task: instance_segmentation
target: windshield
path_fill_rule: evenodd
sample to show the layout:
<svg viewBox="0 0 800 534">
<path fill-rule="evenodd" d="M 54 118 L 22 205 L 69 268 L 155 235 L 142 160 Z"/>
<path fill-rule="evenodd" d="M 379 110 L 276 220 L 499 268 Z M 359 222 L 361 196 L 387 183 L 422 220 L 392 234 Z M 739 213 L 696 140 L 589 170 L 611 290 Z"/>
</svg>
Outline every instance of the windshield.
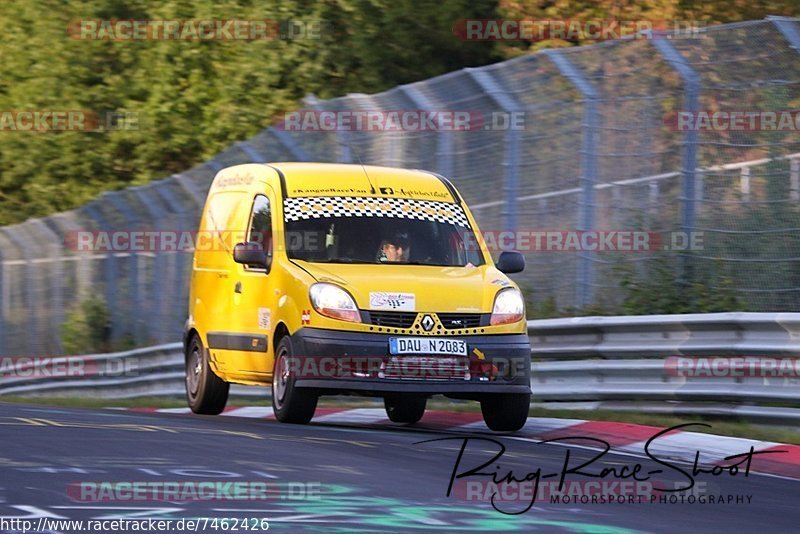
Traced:
<svg viewBox="0 0 800 534">
<path fill-rule="evenodd" d="M 484 259 L 464 213 L 459 206 L 438 202 L 416 201 L 426 206 L 417 212 L 413 200 L 395 199 L 375 199 L 364 201 L 337 199 L 332 205 L 315 198 L 306 203 L 298 203 L 296 199 L 289 199 L 285 206 L 286 247 L 289 258 L 318 263 L 405 264 L 417 265 L 450 266 L 484 265 Z M 392 201 L 391 207 L 382 203 Z"/>
</svg>

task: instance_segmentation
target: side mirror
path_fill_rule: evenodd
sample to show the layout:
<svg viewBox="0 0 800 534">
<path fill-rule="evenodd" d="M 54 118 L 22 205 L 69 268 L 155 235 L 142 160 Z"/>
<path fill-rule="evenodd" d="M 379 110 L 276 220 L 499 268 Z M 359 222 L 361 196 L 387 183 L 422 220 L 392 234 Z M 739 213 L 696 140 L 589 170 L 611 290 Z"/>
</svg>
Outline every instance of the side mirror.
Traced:
<svg viewBox="0 0 800 534">
<path fill-rule="evenodd" d="M 509 274 L 521 272 L 525 269 L 525 258 L 519 251 L 503 251 L 500 255 L 496 264 L 497 269 L 504 273 Z"/>
<path fill-rule="evenodd" d="M 234 246 L 233 256 L 236 263 L 243 264 L 250 266 L 264 268 L 269 270 L 271 262 L 271 258 L 263 249 L 260 243 L 253 242 L 247 242 L 243 243 L 239 243 Z"/>
</svg>

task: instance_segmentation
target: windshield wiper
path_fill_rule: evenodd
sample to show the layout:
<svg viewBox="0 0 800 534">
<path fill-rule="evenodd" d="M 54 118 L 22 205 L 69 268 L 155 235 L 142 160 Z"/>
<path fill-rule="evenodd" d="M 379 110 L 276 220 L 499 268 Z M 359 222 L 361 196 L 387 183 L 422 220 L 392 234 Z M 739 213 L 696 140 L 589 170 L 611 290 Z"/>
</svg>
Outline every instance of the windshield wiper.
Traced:
<svg viewBox="0 0 800 534">
<path fill-rule="evenodd" d="M 306 260 L 312 263 L 356 263 L 361 264 L 372 263 L 366 261 L 353 259 L 348 257 L 336 257 L 334 258 L 323 259 L 315 260 Z"/>
<path fill-rule="evenodd" d="M 444 264 L 423 262 L 417 261 L 410 261 L 406 262 L 378 262 L 379 264 L 394 265 L 420 265 L 427 266 L 448 267 L 459 267 L 459 265 Z"/>
</svg>

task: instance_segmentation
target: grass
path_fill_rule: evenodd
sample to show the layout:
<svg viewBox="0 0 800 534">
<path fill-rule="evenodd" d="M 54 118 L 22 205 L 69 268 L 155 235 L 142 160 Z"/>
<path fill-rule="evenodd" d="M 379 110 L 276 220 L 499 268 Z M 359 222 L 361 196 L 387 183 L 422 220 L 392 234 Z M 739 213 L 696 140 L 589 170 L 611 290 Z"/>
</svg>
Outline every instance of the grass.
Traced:
<svg viewBox="0 0 800 534">
<path fill-rule="evenodd" d="M 711 427 L 694 426 L 686 430 L 704 433 L 794 444 L 800 444 L 800 431 L 792 428 L 754 424 L 740 419 L 702 416 L 682 416 L 621 411 L 565 410 L 538 408 L 530 409 L 530 417 L 538 417 L 584 419 L 596 421 L 610 421 L 664 427 L 693 422 L 709 424 Z M 36 404 L 61 407 L 101 408 L 116 407 L 133 408 L 137 407 L 170 408 L 187 407 L 184 397 L 145 397 L 129 399 L 77 398 L 57 398 L 2 396 L 0 402 Z M 322 397 L 318 406 L 327 407 L 370 408 L 382 408 L 382 400 L 360 397 Z M 428 404 L 428 409 L 459 412 L 480 412 L 479 403 L 469 401 L 452 401 L 434 397 Z M 241 397 L 231 397 L 227 406 L 271 406 L 269 398 Z"/>
</svg>

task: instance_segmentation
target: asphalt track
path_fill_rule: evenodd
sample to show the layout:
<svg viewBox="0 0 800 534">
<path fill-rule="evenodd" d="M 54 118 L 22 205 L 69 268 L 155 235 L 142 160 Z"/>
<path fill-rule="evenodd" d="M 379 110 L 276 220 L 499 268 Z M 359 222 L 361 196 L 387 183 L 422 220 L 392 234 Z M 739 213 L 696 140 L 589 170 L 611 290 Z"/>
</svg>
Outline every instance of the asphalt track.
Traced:
<svg viewBox="0 0 800 534">
<path fill-rule="evenodd" d="M 684 502 L 554 503 L 540 497 L 526 512 L 511 516 L 500 512 L 479 492 L 468 495 L 458 480 L 450 498 L 445 494 L 466 434 L 416 429 L 412 427 L 363 428 L 356 424 L 341 425 L 313 423 L 303 426 L 281 424 L 273 420 L 0 404 L 0 521 L 19 517 L 82 520 L 105 518 L 204 519 L 197 532 L 233 531 L 232 522 L 214 529 L 210 519 L 267 520 L 271 531 L 356 532 L 434 531 L 457 532 L 673 532 L 683 529 L 693 532 L 797 532 L 800 524 L 800 481 L 765 475 L 697 475 L 708 495 L 738 496 L 746 502 L 717 504 Z M 78 495 L 75 484 L 88 481 L 101 482 L 186 481 L 267 481 L 275 491 L 267 500 L 194 500 L 171 502 L 152 500 L 97 502 L 93 495 Z M 485 431 L 468 435 L 497 439 L 507 448 L 502 457 L 482 471 L 513 472 L 519 479 L 541 467 L 543 473 L 561 473 L 568 451 L 570 467 L 596 456 L 596 451 L 568 444 L 544 444 Z M 643 472 L 661 467 L 650 459 L 609 452 L 586 468 L 592 472 L 642 463 Z M 498 450 L 493 442 L 471 439 L 457 469 L 461 472 L 490 460 Z M 528 498 L 494 502 L 504 512 L 519 512 L 530 504 Z M 682 484 L 686 479 L 672 469 L 664 469 L 660 481 Z M 588 481 L 587 477 L 571 474 L 569 480 Z M 484 482 L 488 478 L 473 476 L 468 480 Z M 446 437 L 457 439 L 419 442 Z"/>
</svg>

